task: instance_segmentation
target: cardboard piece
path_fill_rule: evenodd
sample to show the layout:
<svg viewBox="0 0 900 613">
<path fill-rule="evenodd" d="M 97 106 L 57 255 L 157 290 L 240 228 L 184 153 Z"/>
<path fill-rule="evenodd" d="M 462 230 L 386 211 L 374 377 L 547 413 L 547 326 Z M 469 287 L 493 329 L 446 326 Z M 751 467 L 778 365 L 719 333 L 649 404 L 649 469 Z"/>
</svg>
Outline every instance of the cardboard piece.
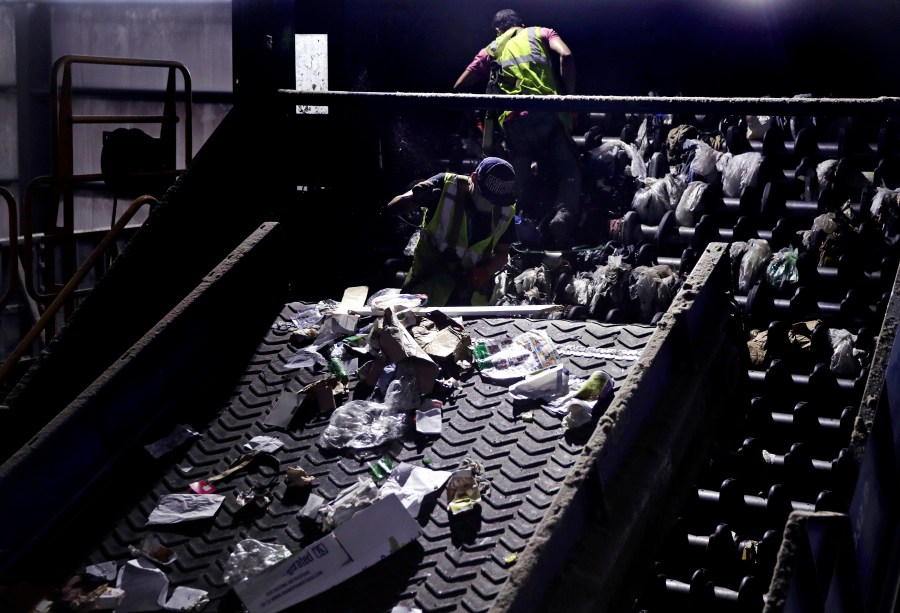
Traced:
<svg viewBox="0 0 900 613">
<path fill-rule="evenodd" d="M 420 526 L 408 513 L 396 495 L 389 495 L 361 511 L 327 535 L 296 554 L 235 585 L 233 589 L 249 613 L 276 613 L 312 597 L 361 572 L 417 538 L 421 532 Z"/>
<path fill-rule="evenodd" d="M 346 288 L 341 301 L 335 311 L 339 313 L 347 313 L 352 310 L 356 310 L 365 306 L 365 302 L 368 295 L 368 286 L 355 286 Z"/>
<path fill-rule="evenodd" d="M 418 344 L 404 326 L 398 324 L 395 320 L 391 310 L 386 308 L 384 318 L 384 326 L 380 338 L 381 348 L 391 363 L 397 363 L 404 359 L 409 359 L 413 360 L 420 392 L 423 396 L 430 394 L 434 387 L 435 380 L 440 372 L 440 368 Z"/>
<path fill-rule="evenodd" d="M 471 339 L 468 333 L 449 326 L 438 331 L 423 348 L 428 355 L 437 360 L 446 360 L 459 361 L 468 357 Z"/>
</svg>

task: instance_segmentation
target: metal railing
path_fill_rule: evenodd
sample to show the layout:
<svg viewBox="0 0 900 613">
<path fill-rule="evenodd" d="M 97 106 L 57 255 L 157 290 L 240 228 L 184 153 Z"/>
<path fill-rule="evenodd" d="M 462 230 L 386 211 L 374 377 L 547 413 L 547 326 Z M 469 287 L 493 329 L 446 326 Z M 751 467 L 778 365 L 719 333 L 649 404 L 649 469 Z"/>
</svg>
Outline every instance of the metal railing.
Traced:
<svg viewBox="0 0 900 613">
<path fill-rule="evenodd" d="M 152 196 L 146 195 L 135 199 L 101 241 L 78 270 L 44 311 L 38 320 L 0 367 L 0 384 L 2 382 L 21 357 L 27 353 L 31 345 L 52 322 L 57 314 L 71 297 L 78 293 L 78 286 L 90 272 L 98 260 L 112 244 L 141 207 L 147 204 L 154 206 L 158 204 L 158 200 Z"/>
<path fill-rule="evenodd" d="M 6 202 L 8 213 L 8 224 L 10 237 L 8 255 L 9 265 L 8 284 L 5 292 L 0 298 L 0 312 L 6 306 L 14 294 L 18 286 L 18 232 L 17 205 L 14 198 L 8 189 L 0 187 L 0 196 Z"/>
</svg>

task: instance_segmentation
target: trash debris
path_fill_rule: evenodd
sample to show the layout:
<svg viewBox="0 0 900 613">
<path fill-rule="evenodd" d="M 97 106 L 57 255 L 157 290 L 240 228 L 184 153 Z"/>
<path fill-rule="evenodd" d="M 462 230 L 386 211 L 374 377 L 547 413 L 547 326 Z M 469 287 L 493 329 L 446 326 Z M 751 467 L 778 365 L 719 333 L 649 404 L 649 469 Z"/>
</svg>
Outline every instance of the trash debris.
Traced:
<svg viewBox="0 0 900 613">
<path fill-rule="evenodd" d="M 164 524 L 170 524 L 209 518 L 214 516 L 224 500 L 225 496 L 214 494 L 199 495 L 195 494 L 171 494 L 160 497 L 157 506 L 150 514 L 147 521 L 147 525 Z"/>
<path fill-rule="evenodd" d="M 368 292 L 368 286 L 355 286 L 346 288 L 344 291 L 342 299 L 335 310 L 336 313 L 348 313 L 365 305 Z"/>
<path fill-rule="evenodd" d="M 460 464 L 460 468 L 452 473 L 447 483 L 446 494 L 449 509 L 453 515 L 470 510 L 480 502 L 482 495 L 486 495 L 490 490 L 490 483 L 484 476 L 484 469 L 481 464 L 469 458 L 465 458 Z"/>
<path fill-rule="evenodd" d="M 109 561 L 87 566 L 84 574 L 94 580 L 99 581 L 112 582 L 116 579 L 118 567 L 116 562 L 112 561 Z"/>
<path fill-rule="evenodd" d="M 236 501 L 238 505 L 238 512 L 244 511 L 245 512 L 261 510 L 267 507 L 272 502 L 272 490 L 275 481 L 274 477 L 267 482 L 253 483 L 249 488 L 236 491 Z"/>
<path fill-rule="evenodd" d="M 389 495 L 395 494 L 413 518 L 417 517 L 423 499 L 428 495 L 438 491 L 451 477 L 451 471 L 440 471 L 416 466 L 401 462 L 393 469 L 385 482 L 379 488 L 379 498 L 383 498 Z"/>
<path fill-rule="evenodd" d="M 214 483 L 224 479 L 233 474 L 248 467 L 257 462 L 262 461 L 267 458 L 271 461 L 278 463 L 270 454 L 258 451 L 251 451 L 242 454 L 225 470 L 215 475 L 211 476 L 206 479 L 206 483 Z"/>
<path fill-rule="evenodd" d="M 326 502 L 324 498 L 316 494 L 310 494 L 304 506 L 297 513 L 298 518 L 306 519 L 311 521 L 315 521 L 319 513 L 319 510 L 323 507 Z"/>
<path fill-rule="evenodd" d="M 420 525 L 405 511 L 397 496 L 389 495 L 379 500 L 327 535 L 299 552 L 256 574 L 234 584 L 234 590 L 249 613 L 277 613 L 341 583 L 415 540 L 421 533 Z"/>
<path fill-rule="evenodd" d="M 316 520 L 323 532 L 329 532 L 350 519 L 357 513 L 373 504 L 378 498 L 378 486 L 372 481 L 361 477 L 356 484 L 341 491 L 331 503 L 323 505 L 319 511 Z"/>
<path fill-rule="evenodd" d="M 421 406 L 417 409 L 415 422 L 417 433 L 429 435 L 440 435 L 442 426 L 442 410 L 443 404 L 440 400 L 427 398 L 422 400 Z"/>
<path fill-rule="evenodd" d="M 428 297 L 424 294 L 410 294 L 400 293 L 400 290 L 392 290 L 382 290 L 386 293 L 379 295 L 373 295 L 369 302 L 370 306 L 375 309 L 385 310 L 398 306 L 403 306 L 409 308 L 424 306 L 427 304 Z"/>
<path fill-rule="evenodd" d="M 369 463 L 370 472 L 372 473 L 374 481 L 379 483 L 386 479 L 394 468 L 394 460 L 389 456 L 386 455 L 374 462 Z"/>
<path fill-rule="evenodd" d="M 514 564 L 517 560 L 517 553 L 512 553 L 504 558 L 504 563 L 508 566 L 510 566 Z"/>
<path fill-rule="evenodd" d="M 299 349 L 285 361 L 283 368 L 290 369 L 311 369 L 317 366 L 326 366 L 328 363 L 325 357 L 316 350 L 310 347 L 304 347 Z"/>
<path fill-rule="evenodd" d="M 42 601 L 31 612 L 45 611 L 50 612 L 58 609 L 57 604 L 63 605 L 65 611 L 92 611 L 116 609 L 120 604 L 124 596 L 123 590 L 110 586 L 116 577 L 115 567 L 111 580 L 99 580 L 95 577 L 86 574 L 73 576 L 60 591 L 55 599 Z"/>
<path fill-rule="evenodd" d="M 227 584 L 232 585 L 259 573 L 271 566 L 291 556 L 292 552 L 286 547 L 277 543 L 267 543 L 252 539 L 244 539 L 237 543 L 235 550 L 231 553 L 226 561 L 223 579 Z"/>
<path fill-rule="evenodd" d="M 381 348 L 387 359 L 388 363 L 396 364 L 405 359 L 412 359 L 414 366 L 421 395 L 429 395 L 434 387 L 434 382 L 440 372 L 440 368 L 420 346 L 405 328 L 397 322 L 391 309 L 387 308 L 384 314 L 383 327 L 379 340 Z"/>
<path fill-rule="evenodd" d="M 129 544 L 128 549 L 132 555 L 145 559 L 154 563 L 166 566 L 170 565 L 179 558 L 176 552 L 160 543 L 156 535 L 148 534 L 143 540 L 139 548 Z"/>
<path fill-rule="evenodd" d="M 388 441 L 401 437 L 405 431 L 407 420 L 406 414 L 399 413 L 382 403 L 364 400 L 353 400 L 337 408 L 331 415 L 329 424 L 323 431 L 319 439 L 320 445 L 326 448 L 342 449 L 346 448 L 359 449 L 376 447 Z"/>
<path fill-rule="evenodd" d="M 199 437 L 199 433 L 195 431 L 185 424 L 180 424 L 175 426 L 169 435 L 153 443 L 149 444 L 144 447 L 151 456 L 155 459 L 159 459 L 189 440 Z"/>
<path fill-rule="evenodd" d="M 496 344 L 489 346 L 483 341 L 477 342 L 474 351 L 476 365 L 483 376 L 495 379 L 508 379 L 523 378 L 530 374 L 557 365 L 558 358 L 552 341 L 544 330 L 530 330 L 513 338 L 511 344 Z M 487 351 L 486 357 L 479 357 L 477 357 Z"/>
<path fill-rule="evenodd" d="M 778 289 L 784 289 L 796 283 L 799 279 L 799 272 L 797 266 L 798 253 L 797 249 L 783 248 L 772 256 L 766 270 L 766 278 L 771 285 Z"/>
<path fill-rule="evenodd" d="M 176 612 L 189 612 L 200 611 L 209 601 L 207 591 L 181 586 L 176 587 L 168 598 L 169 579 L 162 571 L 154 566 L 147 566 L 151 563 L 138 559 L 134 559 L 127 562 L 120 568 L 116 588 L 125 592 L 121 602 L 115 609 L 116 613 L 136 613 L 161 609 Z"/>
<path fill-rule="evenodd" d="M 300 489 L 312 487 L 315 482 L 315 477 L 307 473 L 302 467 L 297 466 L 295 467 L 287 467 L 284 482 L 288 488 L 296 488 Z"/>
<path fill-rule="evenodd" d="M 384 392 L 384 404 L 393 411 L 400 412 L 408 412 L 418 408 L 421 404 L 421 395 L 419 391 L 418 380 L 414 364 L 409 360 L 403 360 L 394 367 L 393 376 Z"/>
<path fill-rule="evenodd" d="M 612 378 L 606 371 L 600 370 L 591 374 L 587 380 L 582 382 L 570 380 L 570 385 L 578 386 L 575 391 L 563 397 L 548 404 L 547 407 L 551 412 L 559 414 L 566 413 L 562 424 L 567 428 L 575 428 L 590 421 L 594 407 L 598 401 L 608 396 L 613 389 Z"/>
<path fill-rule="evenodd" d="M 198 480 L 200 481 L 193 482 L 188 485 L 189 489 L 197 494 L 214 494 L 217 490 L 216 486 L 212 484 L 205 480 Z"/>
<path fill-rule="evenodd" d="M 527 376 L 521 381 L 515 383 L 509 387 L 509 397 L 513 400 L 536 400 L 540 399 L 551 400 L 568 392 L 569 373 L 565 365 L 558 365 L 538 371 Z"/>
<path fill-rule="evenodd" d="M 263 453 L 272 453 L 284 446 L 284 442 L 274 437 L 262 436 L 253 437 L 253 438 L 245 444 L 243 446 L 244 449 L 250 452 Z"/>
</svg>

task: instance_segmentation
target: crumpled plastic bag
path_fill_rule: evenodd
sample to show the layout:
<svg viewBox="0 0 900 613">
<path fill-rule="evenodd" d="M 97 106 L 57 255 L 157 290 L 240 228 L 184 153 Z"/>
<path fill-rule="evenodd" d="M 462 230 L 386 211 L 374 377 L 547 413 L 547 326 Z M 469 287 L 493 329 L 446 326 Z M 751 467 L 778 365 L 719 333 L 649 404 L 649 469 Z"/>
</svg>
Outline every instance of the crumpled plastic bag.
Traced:
<svg viewBox="0 0 900 613">
<path fill-rule="evenodd" d="M 799 279 L 799 272 L 797 266 L 798 251 L 794 249 L 783 248 L 777 253 L 773 255 L 767 267 L 766 274 L 767 281 L 774 287 L 778 289 L 782 289 L 796 283 Z"/>
<path fill-rule="evenodd" d="M 396 366 L 393 373 L 393 377 L 387 385 L 384 397 L 384 403 L 389 409 L 398 413 L 411 411 L 417 409 L 421 404 L 421 395 L 414 366 L 411 360 L 402 360 Z"/>
<path fill-rule="evenodd" d="M 774 124 L 773 117 L 768 115 L 746 115 L 747 129 L 746 136 L 748 140 L 762 140 L 769 128 Z"/>
<path fill-rule="evenodd" d="M 900 189 L 891 190 L 883 187 L 877 187 L 870 208 L 870 212 L 873 219 L 880 224 L 887 233 L 893 235 L 900 232 Z"/>
<path fill-rule="evenodd" d="M 830 369 L 836 377 L 855 378 L 863 368 L 857 354 L 863 353 L 855 349 L 855 336 L 845 329 L 829 329 L 828 334 L 833 350 L 830 362 Z"/>
<path fill-rule="evenodd" d="M 693 181 L 685 187 L 676 208 L 676 219 L 681 226 L 688 226 L 693 227 L 698 217 L 697 213 L 700 211 L 702 197 L 709 185 L 702 181 Z"/>
<path fill-rule="evenodd" d="M 641 188 L 635 193 L 632 203 L 632 207 L 638 214 L 643 224 L 650 225 L 658 225 L 665 213 L 676 208 L 684 188 L 684 176 L 669 173 L 661 179 L 649 178 L 645 181 L 645 187 Z"/>
<path fill-rule="evenodd" d="M 766 240 L 760 239 L 751 239 L 747 241 L 748 247 L 741 260 L 739 275 L 738 286 L 740 293 L 746 295 L 752 288 L 760 278 L 772 256 L 771 248 Z"/>
<path fill-rule="evenodd" d="M 646 165 L 640 152 L 632 145 L 620 140 L 610 140 L 603 143 L 598 147 L 592 149 L 588 152 L 593 162 L 592 166 L 598 170 L 598 174 L 602 176 L 612 176 L 618 174 L 631 177 L 642 181 L 646 178 Z M 619 151 L 624 151 L 631 162 L 619 173 Z"/>
<path fill-rule="evenodd" d="M 355 399 L 335 409 L 330 418 L 329 423 L 320 436 L 319 443 L 324 448 L 342 449 L 346 448 L 359 449 L 376 447 L 386 442 L 400 437 L 404 434 L 407 418 L 404 413 L 399 413 L 385 404 L 366 400 Z"/>
<path fill-rule="evenodd" d="M 762 155 L 757 152 L 749 152 L 735 155 L 726 152 L 718 161 L 717 166 L 722 173 L 723 194 L 730 197 L 740 197 L 747 187 L 756 186 L 759 174 L 762 159 Z"/>
<path fill-rule="evenodd" d="M 669 266 L 663 265 L 651 266 L 640 266 L 633 269 L 632 274 L 633 283 L 630 287 L 630 297 L 638 301 L 642 320 L 644 323 L 650 322 L 656 313 L 667 309 L 679 285 L 678 277 Z"/>
<path fill-rule="evenodd" d="M 226 561 L 223 576 L 224 581 L 229 585 L 233 585 L 247 578 L 258 574 L 267 568 L 292 555 L 291 551 L 286 547 L 277 543 L 266 543 L 253 539 L 244 539 L 237 543 L 235 550 L 231 553 Z"/>
<path fill-rule="evenodd" d="M 716 150 L 706 142 L 696 139 L 687 139 L 683 145 L 686 150 L 694 148 L 694 154 L 689 166 L 689 172 L 694 175 L 698 175 L 709 181 L 717 180 L 719 176 L 718 162 L 723 157 L 724 153 Z"/>
</svg>

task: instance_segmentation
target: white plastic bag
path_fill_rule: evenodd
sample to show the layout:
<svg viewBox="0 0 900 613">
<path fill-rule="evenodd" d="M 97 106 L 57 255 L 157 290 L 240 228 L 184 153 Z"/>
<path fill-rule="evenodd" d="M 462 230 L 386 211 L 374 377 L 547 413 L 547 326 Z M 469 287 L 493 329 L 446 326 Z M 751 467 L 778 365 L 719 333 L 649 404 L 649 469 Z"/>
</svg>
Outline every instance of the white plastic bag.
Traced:
<svg viewBox="0 0 900 613">
<path fill-rule="evenodd" d="M 756 152 L 749 152 L 722 158 L 719 165 L 722 172 L 723 192 L 727 197 L 739 197 L 747 187 L 756 186 L 759 173 L 762 155 Z"/>
<path fill-rule="evenodd" d="M 709 185 L 701 181 L 691 181 L 685 188 L 678 203 L 676 210 L 676 219 L 680 225 L 693 227 L 697 219 L 695 214 L 698 210 L 700 206 L 702 197 Z"/>
<path fill-rule="evenodd" d="M 746 295 L 759 279 L 765 270 L 772 255 L 771 249 L 767 241 L 762 239 L 750 239 L 748 242 L 748 247 L 742 258 L 740 268 L 738 288 L 741 294 Z"/>
<path fill-rule="evenodd" d="M 359 449 L 374 447 L 403 436 L 407 419 L 403 413 L 399 413 L 382 403 L 356 399 L 349 402 L 334 410 L 330 418 L 329 425 L 323 430 L 319 440 L 321 447 L 340 449 L 348 448 Z"/>
</svg>

